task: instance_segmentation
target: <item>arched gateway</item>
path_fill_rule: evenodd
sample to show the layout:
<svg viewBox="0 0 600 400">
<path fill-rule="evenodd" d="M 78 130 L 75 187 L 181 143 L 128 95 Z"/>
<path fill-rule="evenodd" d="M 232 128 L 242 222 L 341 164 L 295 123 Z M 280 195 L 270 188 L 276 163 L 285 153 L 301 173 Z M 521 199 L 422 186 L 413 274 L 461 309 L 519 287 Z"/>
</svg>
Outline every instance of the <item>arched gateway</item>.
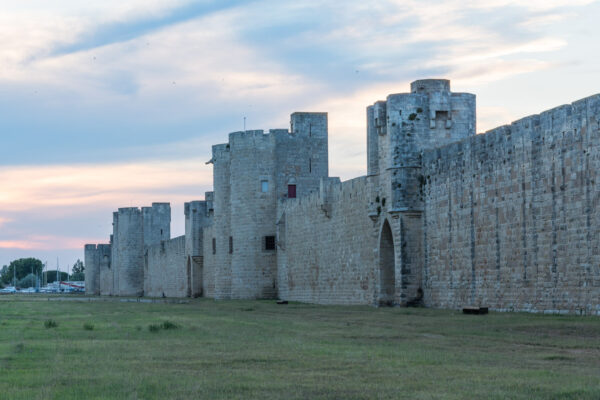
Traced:
<svg viewBox="0 0 600 400">
<path fill-rule="evenodd" d="M 389 222 L 386 220 L 383 225 L 380 236 L 379 255 L 380 280 L 379 303 L 381 305 L 394 305 L 395 283 L 395 259 L 393 235 Z"/>
</svg>

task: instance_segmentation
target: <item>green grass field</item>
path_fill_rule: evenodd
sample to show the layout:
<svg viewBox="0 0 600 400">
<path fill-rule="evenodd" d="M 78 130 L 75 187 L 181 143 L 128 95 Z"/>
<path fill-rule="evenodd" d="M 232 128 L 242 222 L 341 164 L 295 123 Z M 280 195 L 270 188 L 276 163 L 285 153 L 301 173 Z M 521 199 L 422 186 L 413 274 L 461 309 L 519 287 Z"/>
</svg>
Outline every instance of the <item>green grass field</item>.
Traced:
<svg viewBox="0 0 600 400">
<path fill-rule="evenodd" d="M 300 304 L 278 305 L 270 301 L 229 301 L 193 300 L 186 304 L 50 301 L 46 297 L 2 296 L 0 300 L 0 399 L 241 399 L 252 398 L 309 399 L 313 398 L 354 399 L 370 398 L 383 399 L 600 399 L 600 318 L 499 313 L 482 316 L 467 316 L 455 311 L 423 309 L 319 306 Z"/>
</svg>

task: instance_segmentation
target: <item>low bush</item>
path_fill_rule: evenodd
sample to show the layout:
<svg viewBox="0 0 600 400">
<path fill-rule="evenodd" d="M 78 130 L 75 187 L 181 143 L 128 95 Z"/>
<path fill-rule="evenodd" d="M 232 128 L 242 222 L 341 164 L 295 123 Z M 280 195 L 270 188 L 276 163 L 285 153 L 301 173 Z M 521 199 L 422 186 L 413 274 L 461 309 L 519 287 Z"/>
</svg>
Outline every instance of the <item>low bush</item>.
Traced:
<svg viewBox="0 0 600 400">
<path fill-rule="evenodd" d="M 50 328 L 54 328 L 58 326 L 58 324 L 55 320 L 49 319 L 44 322 L 44 324 L 45 328 L 49 329 Z"/>
<path fill-rule="evenodd" d="M 162 326 L 162 328 L 166 330 L 173 329 L 178 329 L 179 327 L 178 325 L 169 321 L 164 321 L 161 326 Z"/>
<path fill-rule="evenodd" d="M 166 330 L 170 330 L 179 329 L 179 325 L 176 324 L 170 321 L 164 321 L 163 323 L 159 324 L 150 324 L 147 329 L 151 332 L 157 332 L 161 330 L 161 329 Z"/>
</svg>

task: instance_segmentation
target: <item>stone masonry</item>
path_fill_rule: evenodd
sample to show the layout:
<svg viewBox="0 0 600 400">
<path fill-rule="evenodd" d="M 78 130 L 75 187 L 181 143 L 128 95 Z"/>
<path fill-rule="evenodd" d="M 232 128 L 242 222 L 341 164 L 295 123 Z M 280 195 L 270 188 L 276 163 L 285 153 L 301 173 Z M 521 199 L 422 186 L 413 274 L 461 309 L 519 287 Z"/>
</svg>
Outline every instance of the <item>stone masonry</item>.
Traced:
<svg viewBox="0 0 600 400">
<path fill-rule="evenodd" d="M 343 182 L 328 174 L 328 130 L 326 113 L 292 113 L 289 130 L 231 132 L 228 142 L 212 147 L 214 191 L 205 193 L 205 200 L 185 203 L 185 236 L 170 240 L 170 206 L 156 202 L 152 207 L 119 209 L 115 214 L 110 245 L 85 245 L 86 289 L 90 294 L 183 297 L 203 296 L 218 299 L 245 299 L 268 298 L 327 304 L 413 305 L 448 308 L 476 305 L 502 310 L 600 315 L 600 189 L 595 172 L 600 169 L 600 94 L 532 116 L 476 136 L 475 131 L 475 95 L 450 91 L 450 82 L 439 78 L 412 82 L 410 93 L 393 94 L 367 108 L 367 175 Z"/>
</svg>

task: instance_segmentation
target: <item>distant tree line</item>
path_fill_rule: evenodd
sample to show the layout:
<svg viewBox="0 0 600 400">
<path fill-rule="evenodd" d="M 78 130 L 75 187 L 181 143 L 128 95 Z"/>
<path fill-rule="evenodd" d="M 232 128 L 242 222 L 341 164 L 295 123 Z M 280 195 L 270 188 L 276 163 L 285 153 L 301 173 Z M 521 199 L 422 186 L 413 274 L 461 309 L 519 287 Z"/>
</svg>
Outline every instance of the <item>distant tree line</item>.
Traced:
<svg viewBox="0 0 600 400">
<path fill-rule="evenodd" d="M 83 281 L 85 280 L 85 276 L 84 272 L 85 268 L 83 263 L 82 261 L 78 259 L 75 263 L 72 268 L 72 272 L 71 279 L 73 281 Z"/>
<path fill-rule="evenodd" d="M 43 272 L 43 264 L 41 260 L 34 258 L 23 258 L 13 261 L 8 265 L 4 265 L 0 270 L 0 287 L 12 285 L 22 288 L 35 287 L 39 278 L 40 284 L 51 283 L 56 281 L 58 276 L 63 281 L 69 279 L 73 281 L 82 281 L 86 278 L 84 272 L 85 268 L 83 262 L 78 259 L 73 266 L 71 276 L 66 272 L 61 271 L 59 276 L 56 270 Z"/>
</svg>

